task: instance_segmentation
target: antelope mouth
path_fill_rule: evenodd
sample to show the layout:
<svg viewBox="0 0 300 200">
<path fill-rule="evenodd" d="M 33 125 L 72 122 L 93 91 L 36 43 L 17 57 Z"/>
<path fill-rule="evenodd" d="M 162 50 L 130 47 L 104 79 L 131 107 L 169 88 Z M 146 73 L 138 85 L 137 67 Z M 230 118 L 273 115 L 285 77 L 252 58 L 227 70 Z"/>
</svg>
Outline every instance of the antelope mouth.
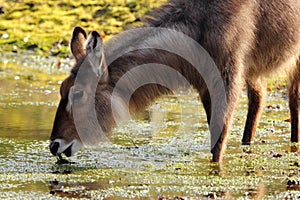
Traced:
<svg viewBox="0 0 300 200">
<path fill-rule="evenodd" d="M 67 157 L 71 157 L 72 155 L 72 149 L 73 143 L 71 143 L 62 153 L 66 155 Z"/>
</svg>

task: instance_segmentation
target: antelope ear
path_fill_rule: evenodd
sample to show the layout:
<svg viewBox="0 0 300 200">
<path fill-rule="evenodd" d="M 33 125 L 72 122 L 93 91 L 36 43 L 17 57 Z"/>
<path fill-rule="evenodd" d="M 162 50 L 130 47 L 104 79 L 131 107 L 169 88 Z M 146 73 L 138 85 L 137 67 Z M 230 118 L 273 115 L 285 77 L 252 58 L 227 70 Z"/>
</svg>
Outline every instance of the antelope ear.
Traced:
<svg viewBox="0 0 300 200">
<path fill-rule="evenodd" d="M 109 78 L 108 70 L 107 65 L 105 59 L 104 53 L 103 42 L 101 37 L 98 32 L 94 31 L 89 35 L 89 36 L 86 42 L 86 48 L 85 46 L 87 56 L 91 62 L 93 71 L 95 72 L 98 77 L 100 77 L 100 82 L 103 83 L 107 83 Z"/>
<path fill-rule="evenodd" d="M 70 46 L 71 48 L 72 53 L 76 60 L 77 61 L 78 61 L 83 58 L 86 54 L 86 52 L 84 48 L 84 46 L 87 36 L 86 32 L 80 27 L 75 27 L 75 28 L 72 35 L 71 40 Z"/>
</svg>

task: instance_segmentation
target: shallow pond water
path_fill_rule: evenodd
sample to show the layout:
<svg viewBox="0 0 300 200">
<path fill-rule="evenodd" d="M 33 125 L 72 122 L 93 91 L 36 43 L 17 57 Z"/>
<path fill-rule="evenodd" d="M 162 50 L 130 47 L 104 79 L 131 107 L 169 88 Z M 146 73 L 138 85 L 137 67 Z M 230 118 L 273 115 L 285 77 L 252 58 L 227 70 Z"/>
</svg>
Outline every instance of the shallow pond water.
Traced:
<svg viewBox="0 0 300 200">
<path fill-rule="evenodd" d="M 183 91 L 171 96 L 161 98 L 151 106 L 143 115 L 115 129 L 111 141 L 100 144 L 96 149 L 84 148 L 73 157 L 69 158 L 70 164 L 56 164 L 57 158 L 51 156 L 48 147 L 48 139 L 50 135 L 52 124 L 59 98 L 59 83 L 67 75 L 71 61 L 52 58 L 43 58 L 26 55 L 6 55 L 1 55 L 0 68 L 0 199 L 51 199 L 74 198 L 115 199 L 171 199 L 236 198 L 284 198 L 289 199 L 300 198 L 300 164 L 299 153 L 290 152 L 290 127 L 288 121 L 289 115 L 285 88 L 276 82 L 270 93 L 260 125 L 257 131 L 255 143 L 252 147 L 240 146 L 247 107 L 247 100 L 244 93 L 235 116 L 234 124 L 229 140 L 224 162 L 221 166 L 210 163 L 210 150 L 209 135 L 204 111 L 196 93 L 192 91 Z"/>
</svg>

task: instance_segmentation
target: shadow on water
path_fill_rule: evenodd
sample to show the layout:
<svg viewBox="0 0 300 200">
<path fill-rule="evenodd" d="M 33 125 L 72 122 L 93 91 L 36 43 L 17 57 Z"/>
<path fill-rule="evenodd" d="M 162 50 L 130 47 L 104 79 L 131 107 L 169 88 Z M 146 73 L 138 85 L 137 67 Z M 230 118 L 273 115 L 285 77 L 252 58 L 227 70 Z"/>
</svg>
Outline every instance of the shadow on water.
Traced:
<svg viewBox="0 0 300 200">
<path fill-rule="evenodd" d="M 91 182 L 89 183 L 75 183 L 73 184 L 60 182 L 56 180 L 52 181 L 49 181 L 49 186 L 50 194 L 60 196 L 58 197 L 76 198 L 80 197 L 81 198 L 92 198 L 92 196 L 84 193 L 86 193 L 86 191 L 99 190 L 105 189 L 106 187 L 98 183 Z"/>
<path fill-rule="evenodd" d="M 48 147 L 48 140 L 59 97 L 59 78 L 53 80 L 45 78 L 55 71 L 47 68 L 47 64 L 43 65 L 46 69 L 38 72 L 45 76 L 42 80 L 37 78 L 29 79 L 30 72 L 25 70 L 29 65 L 23 66 L 20 61 L 18 66 L 24 73 L 11 71 L 8 58 L 5 63 L 0 64 L 0 198 L 4 199 L 17 197 L 24 198 L 63 198 L 150 199 L 211 198 L 296 198 L 300 197 L 299 187 L 300 175 L 299 153 L 293 151 L 290 147 L 289 123 L 285 121 L 289 117 L 286 99 L 282 97 L 285 90 L 271 91 L 260 125 L 257 131 L 255 144 L 251 147 L 240 145 L 247 107 L 247 101 L 244 93 L 236 114 L 232 132 L 229 136 L 229 141 L 223 165 L 211 164 L 209 137 L 204 111 L 197 95 L 192 91 L 182 92 L 159 100 L 135 121 L 131 121 L 115 129 L 110 142 L 100 144 L 97 148 L 92 149 L 84 148 L 73 157 L 68 159 L 71 163 L 58 165 L 55 157 L 51 156 Z M 69 69 L 59 75 L 61 80 L 65 77 Z M 47 63 L 47 58 L 42 62 Z"/>
</svg>

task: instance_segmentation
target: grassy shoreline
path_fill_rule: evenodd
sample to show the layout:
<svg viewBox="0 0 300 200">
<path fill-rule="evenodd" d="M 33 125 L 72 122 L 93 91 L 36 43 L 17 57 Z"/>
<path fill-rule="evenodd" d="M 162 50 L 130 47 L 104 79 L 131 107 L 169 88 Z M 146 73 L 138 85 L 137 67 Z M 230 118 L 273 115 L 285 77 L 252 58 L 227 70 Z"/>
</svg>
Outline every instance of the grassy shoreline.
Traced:
<svg viewBox="0 0 300 200">
<path fill-rule="evenodd" d="M 43 2 L 35 0 L 8 1 L 0 0 L 0 52 L 16 52 L 33 51 L 39 55 L 48 56 L 54 56 L 65 57 L 69 56 L 69 41 L 72 31 L 75 26 L 81 26 L 89 30 L 97 30 L 106 39 L 120 32 L 125 29 L 141 24 L 141 19 L 150 11 L 167 0 L 116 0 L 112 1 L 108 0 L 101 0 L 97 1 L 89 0 L 70 1 L 66 0 L 52 1 Z"/>
</svg>

